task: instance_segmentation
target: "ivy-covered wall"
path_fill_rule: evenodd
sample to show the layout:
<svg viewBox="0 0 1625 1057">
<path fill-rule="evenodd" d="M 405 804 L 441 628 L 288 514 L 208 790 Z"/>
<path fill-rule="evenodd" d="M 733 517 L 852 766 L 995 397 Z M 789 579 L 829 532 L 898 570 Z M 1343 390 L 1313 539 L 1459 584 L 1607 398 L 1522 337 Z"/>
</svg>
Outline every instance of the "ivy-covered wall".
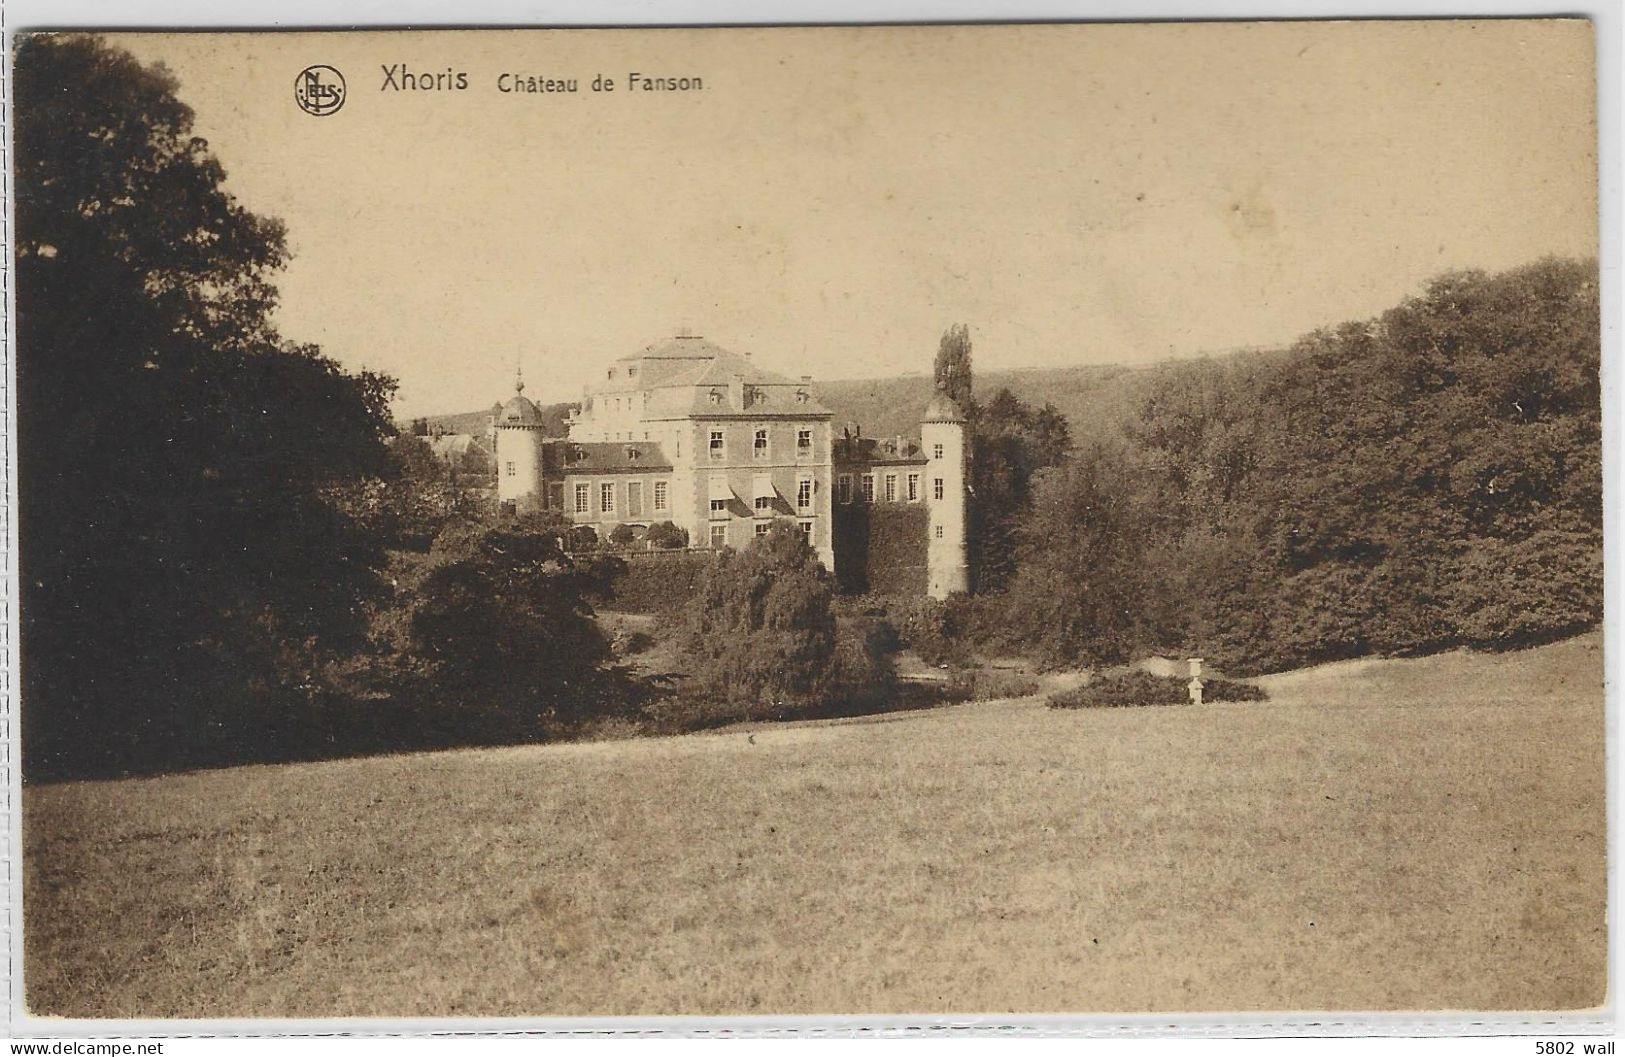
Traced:
<svg viewBox="0 0 1625 1057">
<path fill-rule="evenodd" d="M 923 504 L 853 504 L 836 507 L 834 514 L 836 574 L 842 592 L 847 594 L 924 595 L 927 588 L 927 552 L 928 512 Z"/>
</svg>

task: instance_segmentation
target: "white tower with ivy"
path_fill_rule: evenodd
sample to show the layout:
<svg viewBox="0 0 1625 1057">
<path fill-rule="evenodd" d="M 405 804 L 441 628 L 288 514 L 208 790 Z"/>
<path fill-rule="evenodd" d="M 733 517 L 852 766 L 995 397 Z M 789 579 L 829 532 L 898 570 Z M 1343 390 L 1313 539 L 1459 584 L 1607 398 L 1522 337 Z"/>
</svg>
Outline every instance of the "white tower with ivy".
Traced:
<svg viewBox="0 0 1625 1057">
<path fill-rule="evenodd" d="M 925 496 L 929 515 L 927 534 L 928 566 L 927 594 L 938 599 L 969 590 L 969 569 L 967 549 L 966 504 L 969 454 L 966 439 L 966 422 L 963 412 L 947 393 L 939 389 L 926 408 L 922 422 L 922 444 L 927 460 Z"/>
</svg>

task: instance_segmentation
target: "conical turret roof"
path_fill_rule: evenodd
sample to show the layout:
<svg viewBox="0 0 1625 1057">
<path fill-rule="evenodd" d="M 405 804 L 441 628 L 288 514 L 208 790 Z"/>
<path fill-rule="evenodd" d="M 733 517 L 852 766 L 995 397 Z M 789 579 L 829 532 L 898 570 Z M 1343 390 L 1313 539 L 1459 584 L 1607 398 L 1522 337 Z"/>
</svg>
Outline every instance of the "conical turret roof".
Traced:
<svg viewBox="0 0 1625 1057">
<path fill-rule="evenodd" d="M 922 420 L 926 422 L 964 423 L 965 419 L 964 413 L 955 400 L 942 389 L 937 389 L 925 409 Z"/>
</svg>

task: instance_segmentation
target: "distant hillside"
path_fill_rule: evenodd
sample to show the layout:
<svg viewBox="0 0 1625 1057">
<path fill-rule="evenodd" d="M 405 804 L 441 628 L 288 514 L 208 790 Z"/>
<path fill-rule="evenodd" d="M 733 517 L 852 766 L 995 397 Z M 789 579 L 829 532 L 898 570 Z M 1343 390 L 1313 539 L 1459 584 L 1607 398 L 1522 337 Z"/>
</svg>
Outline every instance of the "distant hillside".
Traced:
<svg viewBox="0 0 1625 1057">
<path fill-rule="evenodd" d="M 1116 425 L 1132 409 L 1157 369 L 1110 365 L 987 371 L 976 376 L 975 392 L 982 400 L 1006 386 L 1018 397 L 1039 406 L 1049 400 L 1068 417 L 1075 437 L 1086 437 Z M 820 398 L 833 412 L 833 422 L 837 430 L 849 423 L 860 425 L 867 436 L 910 435 L 918 433 L 919 415 L 931 396 L 932 377 L 925 373 L 886 378 L 821 381 L 815 383 Z M 483 434 L 489 426 L 491 408 L 475 411 L 427 416 L 430 428 L 452 433 Z M 550 436 L 562 436 L 568 411 L 579 404 L 560 403 L 541 406 Z"/>
<path fill-rule="evenodd" d="M 979 401 L 987 398 L 1001 388 L 1009 388 L 1018 398 L 1038 406 L 1050 401 L 1067 417 L 1075 437 L 1093 435 L 1106 424 L 1115 426 L 1134 403 L 1149 374 L 1149 369 L 1111 365 L 1021 369 L 981 372 L 976 375 L 974 389 Z M 867 436 L 910 435 L 918 432 L 919 416 L 932 394 L 932 377 L 926 373 L 901 377 L 826 381 L 818 383 L 819 396 L 833 411 L 837 430 L 849 423 L 860 425 Z"/>
<path fill-rule="evenodd" d="M 1115 431 L 1136 410 L 1142 397 L 1164 373 L 1194 363 L 1284 356 L 1284 350 L 1233 349 L 1202 358 L 1163 361 L 1149 366 L 1091 365 L 1049 368 L 1022 368 L 977 372 L 974 387 L 978 400 L 986 400 L 1003 387 L 1034 407 L 1050 402 L 1067 417 L 1075 440 L 1081 441 Z M 932 376 L 926 372 L 893 377 L 819 381 L 814 383 L 821 400 L 832 410 L 836 431 L 849 424 L 860 425 L 866 436 L 918 435 L 919 415 L 931 396 Z M 431 428 L 453 433 L 483 433 L 488 427 L 491 409 L 427 417 Z M 549 436 L 562 436 L 568 411 L 580 405 L 567 402 L 542 406 Z"/>
</svg>

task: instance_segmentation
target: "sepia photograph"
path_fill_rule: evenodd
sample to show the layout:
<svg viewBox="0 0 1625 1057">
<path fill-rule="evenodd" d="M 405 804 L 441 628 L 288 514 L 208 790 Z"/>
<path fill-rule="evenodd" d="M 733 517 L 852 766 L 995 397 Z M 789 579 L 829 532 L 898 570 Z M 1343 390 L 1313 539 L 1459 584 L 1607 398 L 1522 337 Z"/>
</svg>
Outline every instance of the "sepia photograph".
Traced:
<svg viewBox="0 0 1625 1057">
<path fill-rule="evenodd" d="M 978 1018 L 1278 1017 L 1283 1025 L 1381 1015 L 1610 1030 L 1597 67 L 1593 22 L 1580 18 L 228 32 L 31 30 L 10 37 L 17 740 L 22 1021 L 39 1033 L 121 1022 L 511 1018 Z"/>
</svg>

